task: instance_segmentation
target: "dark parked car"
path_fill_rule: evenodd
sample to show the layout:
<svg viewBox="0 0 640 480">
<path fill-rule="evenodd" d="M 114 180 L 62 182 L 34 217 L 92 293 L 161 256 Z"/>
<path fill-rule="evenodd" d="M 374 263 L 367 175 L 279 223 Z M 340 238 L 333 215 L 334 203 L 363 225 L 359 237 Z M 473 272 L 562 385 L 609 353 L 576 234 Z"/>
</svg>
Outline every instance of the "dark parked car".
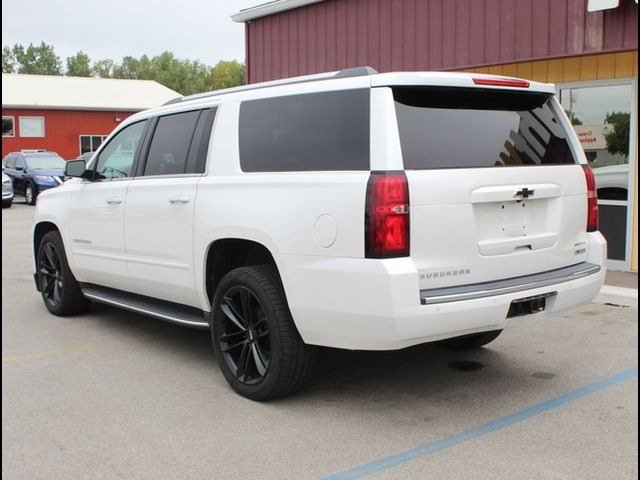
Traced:
<svg viewBox="0 0 640 480">
<path fill-rule="evenodd" d="M 42 191 L 47 189 L 56 187 L 64 182 L 64 174 L 65 160 L 56 153 L 44 151 L 46 152 L 14 152 L 9 154 L 4 158 L 3 163 L 4 172 L 12 179 L 15 193 L 24 195 L 29 205 L 34 205 L 38 194 Z"/>
</svg>

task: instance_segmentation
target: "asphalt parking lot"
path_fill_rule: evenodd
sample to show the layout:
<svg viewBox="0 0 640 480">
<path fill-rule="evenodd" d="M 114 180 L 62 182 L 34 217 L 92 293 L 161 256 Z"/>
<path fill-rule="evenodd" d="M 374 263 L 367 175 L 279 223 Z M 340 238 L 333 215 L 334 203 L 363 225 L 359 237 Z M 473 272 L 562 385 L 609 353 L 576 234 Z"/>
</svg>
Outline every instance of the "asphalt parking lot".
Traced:
<svg viewBox="0 0 640 480">
<path fill-rule="evenodd" d="M 638 309 L 592 304 L 570 314 L 508 331 L 488 347 L 472 353 L 452 353 L 427 345 L 396 352 L 321 351 L 318 371 L 309 386 L 296 395 L 267 404 L 254 403 L 231 392 L 216 366 L 207 332 L 183 328 L 97 304 L 87 315 L 59 319 L 48 314 L 33 286 L 30 255 L 30 230 L 33 208 L 18 203 L 2 212 L 2 469 L 3 479 L 246 479 L 369 478 L 390 479 L 636 479 L 638 471 Z"/>
</svg>

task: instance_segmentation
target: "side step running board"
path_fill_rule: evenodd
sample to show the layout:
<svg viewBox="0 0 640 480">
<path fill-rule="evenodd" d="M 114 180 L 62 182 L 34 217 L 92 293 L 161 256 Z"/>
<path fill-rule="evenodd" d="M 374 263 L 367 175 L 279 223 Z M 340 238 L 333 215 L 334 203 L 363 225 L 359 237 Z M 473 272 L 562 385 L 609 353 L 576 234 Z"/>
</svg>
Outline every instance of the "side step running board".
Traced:
<svg viewBox="0 0 640 480">
<path fill-rule="evenodd" d="M 206 329 L 210 328 L 207 319 L 208 313 L 196 308 L 171 302 L 164 301 L 149 297 L 91 284 L 82 283 L 80 284 L 83 294 L 88 298 L 97 302 L 103 303 L 159 319 L 164 321 L 194 328 Z"/>
</svg>

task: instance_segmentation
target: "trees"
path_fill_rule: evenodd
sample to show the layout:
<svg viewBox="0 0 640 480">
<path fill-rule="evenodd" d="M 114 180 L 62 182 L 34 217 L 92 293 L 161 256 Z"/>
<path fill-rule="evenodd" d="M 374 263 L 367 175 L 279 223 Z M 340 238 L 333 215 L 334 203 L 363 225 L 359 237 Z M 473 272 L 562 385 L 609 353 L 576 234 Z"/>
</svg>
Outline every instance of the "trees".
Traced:
<svg viewBox="0 0 640 480">
<path fill-rule="evenodd" d="M 55 53 L 53 46 L 41 42 L 37 47 L 31 44 L 26 48 L 19 44 L 16 44 L 11 48 L 7 46 L 3 47 L 2 56 L 2 61 L 3 73 L 39 74 L 42 75 L 62 75 L 62 63 L 59 57 Z"/>
<path fill-rule="evenodd" d="M 112 78 L 114 74 L 115 64 L 113 60 L 109 59 L 105 59 L 94 62 L 92 69 L 93 76 L 101 78 Z"/>
<path fill-rule="evenodd" d="M 71 76 L 86 77 L 90 77 L 93 75 L 93 71 L 91 67 L 91 61 L 88 55 L 82 51 L 80 51 L 75 55 L 67 58 L 66 62 L 67 66 L 66 75 Z"/>
<path fill-rule="evenodd" d="M 188 95 L 212 90 L 242 85 L 244 81 L 245 69 L 244 65 L 236 61 L 221 61 L 212 68 L 198 61 L 176 58 L 173 53 L 167 51 L 152 57 L 144 55 L 138 58 L 126 55 L 119 64 L 110 59 L 104 59 L 93 62 L 85 52 L 80 51 L 74 55 L 67 58 L 65 74 L 71 76 L 154 80 L 184 95 Z M 53 47 L 42 42 L 39 46 L 30 45 L 26 49 L 21 45 L 17 44 L 12 47 L 7 46 L 3 47 L 2 56 L 3 73 L 16 73 L 62 75 L 63 71 L 61 59 L 56 56 Z"/>
<path fill-rule="evenodd" d="M 4 46 L 2 50 L 2 73 L 15 73 L 16 69 L 16 60 L 15 55 L 12 48 L 8 46 Z"/>
<path fill-rule="evenodd" d="M 618 153 L 627 157 L 629 150 L 630 113 L 615 112 L 608 113 L 605 119 L 605 122 L 613 126 L 613 130 L 604 135 L 607 143 L 607 150 L 610 154 L 614 154 Z"/>
<path fill-rule="evenodd" d="M 212 68 L 210 70 L 207 76 L 207 90 L 214 90 L 233 87 L 244 84 L 245 80 L 245 69 L 244 65 L 234 60 L 235 61 L 220 61 Z"/>
</svg>

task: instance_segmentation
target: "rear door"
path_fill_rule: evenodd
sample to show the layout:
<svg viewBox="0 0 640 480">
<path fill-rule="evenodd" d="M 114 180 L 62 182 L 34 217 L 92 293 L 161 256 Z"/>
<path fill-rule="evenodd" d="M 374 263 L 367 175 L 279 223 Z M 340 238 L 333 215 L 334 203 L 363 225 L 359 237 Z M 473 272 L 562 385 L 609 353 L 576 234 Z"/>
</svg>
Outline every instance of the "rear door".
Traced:
<svg viewBox="0 0 640 480">
<path fill-rule="evenodd" d="M 127 196 L 124 226 L 128 271 L 132 281 L 130 290 L 136 293 L 187 305 L 199 305 L 195 287 L 193 246 L 194 214 L 198 184 L 205 169 L 205 164 L 211 130 L 215 113 L 214 109 L 203 109 L 171 114 L 159 117 L 154 123 L 152 136 L 147 149 L 145 162 L 141 162 L 135 179 L 130 183 Z"/>
<path fill-rule="evenodd" d="M 398 87 L 393 90 L 404 165 L 409 183 L 411 210 L 411 255 L 418 267 L 422 289 L 469 284 L 526 275 L 555 269 L 582 262 L 586 257 L 586 184 L 583 169 L 576 161 L 557 103 L 551 94 L 498 89 L 427 87 Z"/>
</svg>

